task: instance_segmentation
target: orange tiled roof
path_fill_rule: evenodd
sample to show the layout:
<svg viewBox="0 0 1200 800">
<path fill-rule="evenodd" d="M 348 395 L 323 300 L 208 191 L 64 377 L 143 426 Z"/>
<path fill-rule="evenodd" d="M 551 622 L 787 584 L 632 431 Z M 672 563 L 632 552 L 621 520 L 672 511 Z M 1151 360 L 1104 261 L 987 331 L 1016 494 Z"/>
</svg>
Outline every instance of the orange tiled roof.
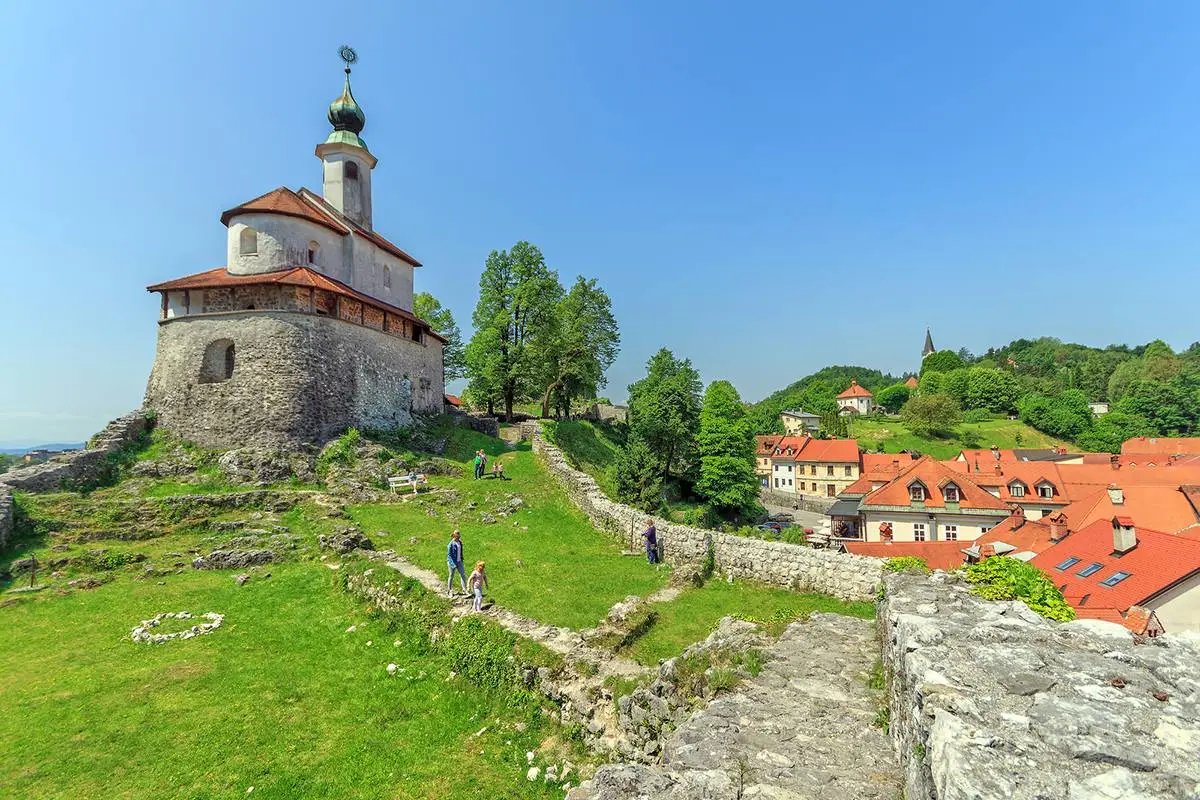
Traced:
<svg viewBox="0 0 1200 800">
<path fill-rule="evenodd" d="M 999 543 L 1007 544 L 1014 548 L 1013 552 L 1029 552 L 1037 555 L 1055 544 L 1051 539 L 1051 525 L 1045 522 L 1018 517 L 1014 514 L 973 541 L 984 555 L 994 555 L 994 546 Z"/>
<path fill-rule="evenodd" d="M 1141 604 L 1182 580 L 1200 571 L 1200 542 L 1151 530 L 1137 528 L 1137 546 L 1122 555 L 1114 552 L 1113 521 L 1101 519 L 1074 533 L 1030 561 L 1045 573 L 1075 608 L 1115 608 L 1123 612 L 1132 606 Z M 1111 587 L 1102 584 L 1120 570 L 1129 576 Z M 1101 567 L 1085 577 L 1078 574 L 1095 562 Z M 1079 560 L 1064 569 L 1057 568 L 1072 558 Z"/>
<path fill-rule="evenodd" d="M 913 542 L 871 542 L 847 541 L 844 546 L 851 553 L 882 558 L 912 556 L 921 558 L 929 568 L 947 570 L 954 569 L 963 565 L 965 558 L 963 551 L 965 544 L 957 541 Z"/>
<path fill-rule="evenodd" d="M 762 457 L 768 457 L 772 455 L 776 445 L 783 436 L 777 435 L 755 435 L 756 455 Z"/>
<path fill-rule="evenodd" d="M 458 396 L 451 394 L 446 393 L 445 396 L 446 401 L 452 406 L 457 407 L 461 407 L 462 403 L 461 399 Z"/>
<path fill-rule="evenodd" d="M 1125 441 L 1122 445 L 1121 454 L 1159 454 L 1163 455 L 1182 454 L 1200 454 L 1200 437 L 1185 438 L 1181 437 L 1136 437 Z"/>
<path fill-rule="evenodd" d="M 424 325 L 430 335 L 444 342 L 444 338 L 431 328 L 428 323 L 411 313 L 359 292 L 344 284 L 307 267 L 298 267 L 272 272 L 249 275 L 237 275 L 229 273 L 224 266 L 218 268 L 146 287 L 148 292 L 156 292 L 269 284 L 288 285 L 314 288 L 347 297 Z"/>
<path fill-rule="evenodd" d="M 850 439 L 837 439 L 823 440 L 805 436 L 781 436 L 771 454 L 773 458 L 810 462 L 859 463 L 859 451 L 857 441 Z"/>
<path fill-rule="evenodd" d="M 942 490 L 946 484 L 952 482 L 959 488 L 961 500 L 957 505 L 962 510 L 1009 510 L 1008 504 L 993 496 L 975 483 L 967 476 L 925 455 L 898 474 L 890 483 L 866 495 L 861 502 L 861 507 L 876 506 L 910 506 L 910 484 L 920 480 L 926 490 L 925 508 L 945 508 L 945 503 Z"/>
<path fill-rule="evenodd" d="M 1200 515 L 1188 494 L 1187 487 L 1169 485 L 1126 485 L 1121 488 L 1122 503 L 1114 503 L 1106 488 L 1094 491 L 1062 509 L 1072 530 L 1082 529 L 1099 520 L 1110 520 L 1115 516 L 1124 516 L 1132 518 L 1136 524 L 1168 533 L 1180 533 L 1200 526 Z"/>
<path fill-rule="evenodd" d="M 918 388 L 919 384 L 916 378 L 911 376 L 905 381 L 905 385 L 910 388 Z"/>
<path fill-rule="evenodd" d="M 969 475 L 972 481 L 984 488 L 997 491 L 1001 500 L 1011 503 L 1018 503 L 1054 505 L 1064 505 L 1072 499 L 1066 494 L 1063 479 L 1057 465 L 1052 462 L 996 462 L 989 453 L 987 464 L 980 462 L 977 469 L 975 459 L 968 461 L 956 460 L 944 463 L 950 468 Z M 1039 484 L 1050 484 L 1053 494 L 1052 498 L 1045 498 L 1038 495 L 1037 488 Z M 1012 495 L 1013 483 L 1022 485 L 1024 495 Z"/>
<path fill-rule="evenodd" d="M 857 381 L 852 379 L 850 386 L 844 391 L 836 396 L 839 399 L 861 397 L 873 397 L 872 392 L 857 384 Z"/>
</svg>

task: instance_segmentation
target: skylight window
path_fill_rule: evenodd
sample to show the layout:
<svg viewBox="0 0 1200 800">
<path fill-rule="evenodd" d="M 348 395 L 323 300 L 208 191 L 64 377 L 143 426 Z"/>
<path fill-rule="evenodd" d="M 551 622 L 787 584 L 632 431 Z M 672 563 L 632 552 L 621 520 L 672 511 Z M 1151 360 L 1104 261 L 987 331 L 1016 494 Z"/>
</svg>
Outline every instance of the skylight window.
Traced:
<svg viewBox="0 0 1200 800">
<path fill-rule="evenodd" d="M 1130 577 L 1130 573 L 1118 571 L 1100 583 L 1102 585 L 1108 587 L 1114 587 L 1126 578 Z"/>
<path fill-rule="evenodd" d="M 1102 568 L 1102 564 L 1097 562 L 1093 562 L 1086 567 L 1078 572 L 1077 575 L 1081 577 L 1086 577 L 1090 576 Z"/>
<path fill-rule="evenodd" d="M 1056 566 L 1055 569 L 1059 571 L 1065 571 L 1081 561 L 1076 557 L 1070 557 L 1065 560 Z"/>
</svg>

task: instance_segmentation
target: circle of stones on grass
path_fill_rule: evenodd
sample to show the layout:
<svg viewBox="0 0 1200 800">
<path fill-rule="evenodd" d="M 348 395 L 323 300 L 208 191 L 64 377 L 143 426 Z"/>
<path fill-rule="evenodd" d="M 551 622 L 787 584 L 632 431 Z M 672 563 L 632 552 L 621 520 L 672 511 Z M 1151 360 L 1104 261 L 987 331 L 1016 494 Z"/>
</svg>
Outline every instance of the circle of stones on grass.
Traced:
<svg viewBox="0 0 1200 800">
<path fill-rule="evenodd" d="M 163 612 L 150 619 L 142 621 L 140 625 L 132 629 L 131 638 L 135 643 L 162 644 L 174 639 L 189 639 L 210 633 L 223 625 L 224 614 L 212 612 L 196 615 L 186 611 L 179 612 Z M 169 619 L 190 620 L 208 620 L 204 622 L 198 622 L 187 629 L 167 634 L 163 633 L 155 633 L 154 629 L 164 621 Z"/>
</svg>

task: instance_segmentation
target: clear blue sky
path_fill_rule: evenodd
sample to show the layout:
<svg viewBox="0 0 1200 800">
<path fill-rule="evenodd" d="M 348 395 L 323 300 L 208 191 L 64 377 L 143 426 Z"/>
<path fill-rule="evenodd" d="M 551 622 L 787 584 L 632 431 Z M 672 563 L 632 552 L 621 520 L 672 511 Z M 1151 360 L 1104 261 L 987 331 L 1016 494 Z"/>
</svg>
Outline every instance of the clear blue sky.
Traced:
<svg viewBox="0 0 1200 800">
<path fill-rule="evenodd" d="M 79 439 L 139 403 L 155 350 L 157 302 L 145 285 L 223 264 L 222 210 L 280 185 L 320 187 L 314 147 L 326 134 L 325 106 L 341 89 L 337 45 L 356 46 L 355 92 L 369 119 L 363 135 L 380 161 L 374 180 L 376 228 L 425 262 L 416 283 L 450 306 L 466 333 L 486 253 L 524 238 L 537 243 L 564 280 L 596 275 L 612 297 L 625 342 L 609 386 L 617 400 L 661 345 L 693 360 L 706 380 L 728 378 L 751 400 L 826 364 L 853 363 L 898 372 L 916 367 L 926 324 L 939 347 L 981 349 L 1017 338 L 1049 335 L 1096 345 L 1164 339 L 1178 349 L 1198 338 L 1200 203 L 1200 4 L 1189 2 L 1084 4 L 923 2 L 781 3 L 636 2 L 236 3 L 8 3 L 0 10 L 3 173 L 0 218 L 6 250 L 0 308 L 0 443 Z"/>
</svg>

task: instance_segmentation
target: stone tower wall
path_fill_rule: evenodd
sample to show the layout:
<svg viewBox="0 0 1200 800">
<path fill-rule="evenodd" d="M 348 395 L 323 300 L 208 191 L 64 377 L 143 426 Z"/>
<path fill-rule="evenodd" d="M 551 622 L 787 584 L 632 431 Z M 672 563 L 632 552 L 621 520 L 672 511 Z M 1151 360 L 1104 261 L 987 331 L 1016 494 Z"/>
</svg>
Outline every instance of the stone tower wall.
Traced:
<svg viewBox="0 0 1200 800">
<path fill-rule="evenodd" d="M 160 323 L 156 359 L 147 387 L 145 407 L 157 412 L 158 426 L 205 447 L 265 446 L 289 448 L 308 443 L 323 443 L 349 427 L 392 428 L 410 425 L 412 412 L 435 414 L 443 409 L 442 343 L 430 336 L 420 343 L 330 317 L 274 311 L 243 312 L 177 318 Z M 230 378 L 202 383 L 202 370 L 210 345 L 227 340 L 234 345 L 234 369 Z"/>
</svg>

